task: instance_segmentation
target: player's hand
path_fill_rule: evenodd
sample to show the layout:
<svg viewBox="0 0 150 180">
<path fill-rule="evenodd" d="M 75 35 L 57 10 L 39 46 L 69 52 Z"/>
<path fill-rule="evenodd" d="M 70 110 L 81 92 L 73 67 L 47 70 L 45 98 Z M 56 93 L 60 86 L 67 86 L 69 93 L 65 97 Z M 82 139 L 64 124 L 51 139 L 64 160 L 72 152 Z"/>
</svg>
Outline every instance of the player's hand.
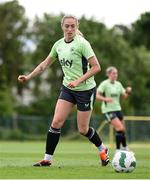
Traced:
<svg viewBox="0 0 150 180">
<path fill-rule="evenodd" d="M 112 101 L 113 103 L 113 99 L 110 97 L 105 97 L 105 102 L 111 103 Z"/>
<path fill-rule="evenodd" d="M 133 87 L 129 86 L 127 87 L 126 88 L 126 93 L 129 94 L 132 92 L 132 88 Z"/>
<path fill-rule="evenodd" d="M 77 80 L 70 82 L 67 86 L 67 87 L 72 88 L 74 88 L 79 85 L 79 81 Z"/>
<path fill-rule="evenodd" d="M 23 83 L 29 80 L 29 77 L 25 75 L 19 75 L 18 77 L 18 81 L 21 83 Z"/>
</svg>

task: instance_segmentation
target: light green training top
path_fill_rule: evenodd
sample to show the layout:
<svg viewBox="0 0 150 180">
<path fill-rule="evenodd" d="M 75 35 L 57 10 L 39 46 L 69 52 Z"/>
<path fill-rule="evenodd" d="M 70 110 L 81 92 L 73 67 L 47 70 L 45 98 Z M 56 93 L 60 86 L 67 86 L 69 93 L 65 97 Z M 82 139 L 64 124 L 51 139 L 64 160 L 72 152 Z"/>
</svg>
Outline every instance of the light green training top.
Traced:
<svg viewBox="0 0 150 180">
<path fill-rule="evenodd" d="M 105 113 L 115 111 L 119 111 L 121 110 L 120 99 L 120 95 L 124 94 L 125 92 L 125 90 L 121 83 L 118 81 L 114 81 L 114 83 L 113 83 L 108 79 L 106 80 L 105 80 L 101 83 L 100 84 L 97 89 L 99 93 L 100 92 L 104 97 L 109 97 L 113 98 L 113 102 L 107 102 L 103 101 L 102 103 L 101 110 L 102 108 L 102 113 Z"/>
<path fill-rule="evenodd" d="M 72 41 L 70 42 L 65 42 L 64 38 L 61 39 L 56 42 L 53 46 L 49 55 L 51 57 L 54 59 L 58 59 L 62 68 L 64 74 L 63 81 L 63 85 L 66 86 L 72 81 L 76 80 L 77 79 L 87 72 L 90 68 L 88 61 L 89 58 L 95 56 L 93 49 L 92 49 L 90 44 L 86 39 L 79 35 L 76 35 Z M 71 90 L 81 91 L 88 90 L 94 88 L 96 85 L 94 78 L 94 76 L 93 76 L 81 83 L 76 87 Z"/>
</svg>

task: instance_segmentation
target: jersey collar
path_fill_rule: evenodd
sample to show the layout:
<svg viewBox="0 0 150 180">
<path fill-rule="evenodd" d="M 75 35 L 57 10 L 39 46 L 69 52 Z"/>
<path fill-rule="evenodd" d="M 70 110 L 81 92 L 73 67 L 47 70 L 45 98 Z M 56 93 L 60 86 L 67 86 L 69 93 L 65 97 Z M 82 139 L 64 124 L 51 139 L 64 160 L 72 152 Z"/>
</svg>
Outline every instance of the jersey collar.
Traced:
<svg viewBox="0 0 150 180">
<path fill-rule="evenodd" d="M 64 37 L 64 42 L 67 43 L 71 43 L 71 42 L 75 40 L 73 39 L 69 41 L 66 41 Z"/>
<path fill-rule="evenodd" d="M 112 80 L 108 79 L 109 83 L 114 84 L 115 84 L 115 81 L 110 81 Z"/>
</svg>

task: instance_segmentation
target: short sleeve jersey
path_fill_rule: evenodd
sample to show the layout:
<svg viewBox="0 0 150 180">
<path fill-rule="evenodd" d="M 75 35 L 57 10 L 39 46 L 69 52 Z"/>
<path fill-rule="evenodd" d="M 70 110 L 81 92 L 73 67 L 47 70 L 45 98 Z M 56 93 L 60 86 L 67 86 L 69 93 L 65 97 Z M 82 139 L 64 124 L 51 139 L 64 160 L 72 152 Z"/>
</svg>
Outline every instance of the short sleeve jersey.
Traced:
<svg viewBox="0 0 150 180">
<path fill-rule="evenodd" d="M 120 95 L 123 94 L 124 94 L 125 90 L 121 83 L 118 81 L 114 81 L 113 83 L 108 79 L 106 80 L 105 80 L 99 85 L 97 89 L 99 93 L 100 92 L 104 97 L 111 97 L 113 100 L 113 102 L 107 102 L 103 101 L 102 103 L 101 110 L 102 108 L 102 113 L 105 113 L 115 111 L 119 111 L 121 110 L 120 99 Z"/>
<path fill-rule="evenodd" d="M 73 81 L 77 79 L 87 72 L 90 68 L 88 61 L 89 58 L 95 56 L 93 49 L 92 49 L 90 44 L 86 39 L 79 35 L 76 35 L 74 39 L 70 42 L 65 42 L 63 38 L 57 41 L 53 46 L 49 55 L 51 57 L 54 59 L 58 59 L 62 68 L 64 74 L 63 81 L 63 85 L 66 86 L 70 83 L 69 82 Z M 77 87 L 73 88 L 73 90 L 80 91 L 88 90 L 94 88 L 96 85 L 94 78 L 94 76 L 91 77 L 85 81 L 79 84 Z"/>
</svg>

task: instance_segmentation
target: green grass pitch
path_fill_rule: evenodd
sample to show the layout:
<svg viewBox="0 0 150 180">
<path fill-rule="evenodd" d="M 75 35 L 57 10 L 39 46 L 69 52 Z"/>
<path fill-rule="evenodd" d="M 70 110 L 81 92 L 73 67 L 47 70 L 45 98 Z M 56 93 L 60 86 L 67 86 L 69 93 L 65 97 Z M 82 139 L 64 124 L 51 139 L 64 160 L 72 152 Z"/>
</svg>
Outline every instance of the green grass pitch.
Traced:
<svg viewBox="0 0 150 180">
<path fill-rule="evenodd" d="M 116 173 L 111 166 L 111 162 L 107 167 L 101 167 L 97 153 L 97 149 L 92 146 L 89 141 L 83 141 L 77 140 L 79 141 L 60 141 L 57 148 L 55 153 L 53 166 L 49 167 L 33 167 L 32 164 L 37 161 L 42 159 L 43 157 L 45 146 L 45 142 L 26 142 L 28 141 L 22 142 L 0 142 L 0 179 L 150 179 L 150 144 L 144 143 L 130 144 L 129 147 L 135 152 L 135 156 L 137 160 L 137 166 L 134 172 L 130 173 Z M 115 150 L 110 147 L 110 159 L 112 159 Z"/>
</svg>

